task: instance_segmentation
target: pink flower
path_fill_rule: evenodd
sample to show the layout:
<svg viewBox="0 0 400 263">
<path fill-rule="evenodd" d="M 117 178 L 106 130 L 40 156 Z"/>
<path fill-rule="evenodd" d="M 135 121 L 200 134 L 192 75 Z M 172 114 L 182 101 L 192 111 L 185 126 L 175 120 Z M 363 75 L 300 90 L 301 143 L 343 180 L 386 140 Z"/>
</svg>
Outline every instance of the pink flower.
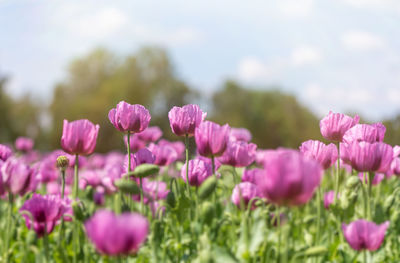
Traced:
<svg viewBox="0 0 400 263">
<path fill-rule="evenodd" d="M 243 141 L 247 142 L 251 141 L 252 137 L 250 131 L 245 128 L 235 128 L 231 127 L 230 134 L 230 140 L 235 141 Z"/>
<path fill-rule="evenodd" d="M 252 169 L 245 169 L 242 176 L 242 182 L 249 182 L 255 184 L 256 184 L 256 177 L 258 176 L 262 176 L 264 172 L 264 170 L 259 168 L 254 168 Z"/>
<path fill-rule="evenodd" d="M 130 150 L 133 152 L 135 152 L 141 149 L 146 147 L 146 142 L 140 139 L 138 134 L 136 133 L 130 135 Z M 124 136 L 124 141 L 126 146 L 128 146 L 127 141 L 127 136 Z"/>
<path fill-rule="evenodd" d="M 362 219 L 353 222 L 347 225 L 342 223 L 342 228 L 343 234 L 346 240 L 349 244 L 354 250 L 362 250 L 366 249 L 370 251 L 376 251 L 381 245 L 384 239 L 386 231 L 389 225 L 389 220 L 380 225 L 376 225 L 374 222 L 370 222 Z"/>
<path fill-rule="evenodd" d="M 286 205 L 293 206 L 305 204 L 307 202 L 312 198 L 315 190 L 320 184 L 322 173 L 322 168 L 318 162 L 303 156 L 298 151 L 287 149 L 279 149 L 268 154 L 268 158 L 264 162 L 265 173 L 256 177 L 256 181 L 259 192 L 271 202 L 278 205 Z"/>
<path fill-rule="evenodd" d="M 174 148 L 177 153 L 178 157 L 177 160 L 179 160 L 183 158 L 183 154 L 185 151 L 185 146 L 183 142 L 179 141 L 173 141 L 173 142 L 163 139 L 162 139 L 156 144 L 160 146 L 168 145 Z"/>
<path fill-rule="evenodd" d="M 1 144 L 0 145 L 0 162 L 2 161 L 6 161 L 13 153 L 11 148 L 5 145 Z"/>
<path fill-rule="evenodd" d="M 196 128 L 195 133 L 195 139 L 197 147 L 198 153 L 203 156 L 210 157 L 214 156 L 217 157 L 222 155 L 226 149 L 229 138 L 230 128 L 227 124 L 223 126 L 221 126 L 213 122 L 209 121 L 204 121 Z"/>
<path fill-rule="evenodd" d="M 373 180 L 372 181 L 372 185 L 377 185 L 385 178 L 385 174 L 381 173 L 376 173 L 374 176 Z M 364 173 L 360 172 L 361 173 L 358 173 L 359 178 L 362 182 L 367 183 L 368 183 L 368 174 L 365 174 L 365 181 L 364 178 Z"/>
<path fill-rule="evenodd" d="M 22 214 L 25 219 L 25 223 L 30 230 L 32 227 L 39 237 L 43 236 L 45 233 L 50 234 L 53 230 L 55 225 L 68 210 L 67 204 L 57 196 L 53 195 L 47 195 L 33 194 L 32 198 L 26 201 L 20 209 L 20 212 L 28 211 L 31 216 L 24 213 Z"/>
<path fill-rule="evenodd" d="M 146 148 L 142 148 L 144 149 L 141 149 L 137 152 L 135 154 L 131 154 L 131 171 L 134 171 L 135 167 L 145 163 L 152 164 L 155 162 L 155 157 L 153 153 L 148 149 Z M 124 166 L 125 168 L 125 172 L 129 171 L 128 170 L 127 168 L 128 166 L 128 155 L 126 155 Z"/>
<path fill-rule="evenodd" d="M 61 139 L 61 145 L 64 151 L 70 154 L 88 155 L 94 152 L 99 129 L 99 125 L 95 125 L 87 119 L 83 119 L 70 122 L 64 119 L 63 131 Z"/>
<path fill-rule="evenodd" d="M 34 141 L 30 138 L 26 137 L 18 137 L 15 142 L 15 146 L 17 150 L 24 152 L 28 152 L 32 150 L 34 145 Z"/>
<path fill-rule="evenodd" d="M 137 104 L 132 105 L 125 102 L 126 101 L 122 101 L 117 104 L 116 108 L 110 109 L 108 116 L 110 121 L 116 129 L 122 132 L 128 132 L 139 133 L 143 131 L 148 127 L 151 117 L 149 112 L 144 106 Z"/>
<path fill-rule="evenodd" d="M 194 136 L 195 130 L 205 118 L 207 114 L 202 112 L 198 105 L 190 104 L 182 107 L 174 107 L 169 111 L 168 115 L 172 132 L 179 136 L 183 136 L 187 135 L 190 136 Z"/>
<path fill-rule="evenodd" d="M 166 166 L 172 163 L 178 159 L 178 154 L 175 149 L 175 148 L 168 144 L 163 145 L 151 143 L 148 148 L 153 154 L 154 154 L 155 158 L 154 164 L 156 164 L 160 166 Z"/>
<path fill-rule="evenodd" d="M 268 157 L 268 156 L 270 153 L 274 153 L 274 150 L 270 149 L 258 149 L 256 152 L 256 156 L 255 160 L 258 165 L 263 166 L 264 166 L 264 161 L 269 158 Z"/>
<path fill-rule="evenodd" d="M 364 141 L 360 142 L 355 141 L 350 144 L 346 144 L 342 143 L 340 145 L 341 155 L 341 159 L 346 163 L 350 164 L 356 170 L 360 172 L 365 172 L 369 171 L 374 172 L 380 172 L 384 173 L 388 170 L 393 159 L 393 150 L 391 146 L 387 144 L 381 142 L 369 143 Z"/>
<path fill-rule="evenodd" d="M 23 195 L 29 191 L 34 189 L 31 188 L 35 185 L 32 184 L 35 179 L 35 170 L 31 168 L 19 159 L 13 157 L 6 159 L 8 160 L 2 164 L 0 173 L 2 176 L 3 186 L 6 191 L 15 194 Z"/>
<path fill-rule="evenodd" d="M 324 205 L 325 209 L 329 209 L 329 206 L 333 203 L 335 195 L 335 191 L 330 191 L 324 194 Z M 338 193 L 337 198 L 339 198 L 339 194 Z"/>
<path fill-rule="evenodd" d="M 189 166 L 188 173 L 189 183 L 191 186 L 195 186 L 197 187 L 201 185 L 205 179 L 212 175 L 212 170 L 211 163 L 203 161 L 204 160 L 198 159 L 193 159 L 189 161 Z M 186 163 L 182 166 L 181 171 L 181 175 L 182 179 L 186 182 Z"/>
<path fill-rule="evenodd" d="M 333 113 L 330 111 L 328 115 L 323 118 L 320 122 L 320 128 L 322 136 L 326 139 L 333 141 L 342 141 L 344 136 L 345 132 L 351 128 L 359 122 L 359 117 L 357 114 L 353 119 L 349 116 L 343 114 L 337 113 Z"/>
<path fill-rule="evenodd" d="M 324 169 L 328 169 L 330 167 L 337 161 L 338 157 L 338 151 L 336 146 L 332 143 L 328 145 L 316 140 L 309 140 L 307 141 L 302 143 L 302 144 L 299 149 L 302 154 L 319 162 Z"/>
<path fill-rule="evenodd" d="M 137 133 L 138 138 L 143 141 L 146 142 L 154 142 L 161 138 L 163 133 L 159 127 L 155 126 L 151 127 L 149 127 L 139 133 Z"/>
<path fill-rule="evenodd" d="M 242 182 L 235 186 L 232 193 L 231 199 L 234 204 L 238 207 L 240 208 L 241 206 L 241 198 L 245 207 L 248 207 L 247 206 L 252 199 L 258 196 L 258 191 L 256 185 L 252 183 L 248 182 Z M 253 203 L 252 209 L 256 208 L 255 207 Z"/>
<path fill-rule="evenodd" d="M 136 254 L 140 247 L 147 237 L 149 229 L 149 224 L 146 218 L 139 214 L 135 213 L 122 213 L 121 215 L 117 215 L 110 211 L 106 210 L 98 210 L 90 219 L 85 222 L 85 228 L 88 237 L 95 246 L 98 252 L 103 254 L 115 256 L 116 255 L 121 255 Z"/>
<path fill-rule="evenodd" d="M 371 125 L 367 124 L 357 124 L 348 130 L 346 132 L 343 137 L 343 142 L 348 144 L 354 141 L 365 141 L 370 143 L 379 142 L 383 142 L 384 137 L 386 130 L 385 126 L 381 123 L 376 123 Z"/>
<path fill-rule="evenodd" d="M 236 167 L 244 167 L 249 165 L 254 162 L 256 155 L 256 150 L 257 146 L 255 144 L 242 141 L 229 141 L 226 149 L 223 155 L 217 159 L 223 164 L 230 165 Z"/>
</svg>

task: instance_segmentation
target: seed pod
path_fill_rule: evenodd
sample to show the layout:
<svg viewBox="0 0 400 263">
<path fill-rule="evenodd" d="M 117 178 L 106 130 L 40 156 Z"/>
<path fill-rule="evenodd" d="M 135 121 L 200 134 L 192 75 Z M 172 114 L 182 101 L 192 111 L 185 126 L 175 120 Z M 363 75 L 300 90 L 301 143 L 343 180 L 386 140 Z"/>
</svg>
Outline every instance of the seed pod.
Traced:
<svg viewBox="0 0 400 263">
<path fill-rule="evenodd" d="M 174 208 L 176 205 L 176 200 L 175 195 L 173 191 L 170 191 L 167 195 L 166 199 L 166 203 L 172 208 Z"/>
<path fill-rule="evenodd" d="M 208 225 L 212 223 L 212 221 L 215 216 L 215 210 L 213 205 L 209 202 L 205 202 L 202 207 L 202 216 L 204 223 Z"/>
<path fill-rule="evenodd" d="M 328 250 L 325 246 L 313 246 L 315 247 L 308 248 L 308 249 L 304 251 L 304 255 L 309 257 L 314 256 L 319 256 L 324 254 L 329 251 Z"/>
<path fill-rule="evenodd" d="M 217 184 L 217 179 L 213 176 L 205 180 L 199 189 L 199 198 L 203 200 L 207 198 L 213 193 L 216 188 Z"/>
<path fill-rule="evenodd" d="M 357 176 L 351 176 L 351 178 L 350 176 L 346 182 L 346 188 L 351 189 L 352 189 L 358 185 L 359 185 L 360 181 L 359 177 Z"/>
<path fill-rule="evenodd" d="M 393 197 L 395 196 L 391 195 L 387 197 L 384 203 L 384 208 L 387 213 L 391 207 L 394 203 L 395 198 Z"/>
<path fill-rule="evenodd" d="M 121 179 L 116 181 L 115 180 L 114 184 L 116 187 L 124 193 L 131 194 L 140 194 L 140 189 L 136 182 L 135 182 L 131 180 Z"/>
<path fill-rule="evenodd" d="M 72 206 L 74 217 L 79 221 L 84 221 L 86 218 L 85 213 L 81 206 L 80 206 L 78 202 L 73 202 Z"/>
<path fill-rule="evenodd" d="M 159 171 L 159 166 L 152 164 L 148 164 L 144 163 L 146 164 L 142 164 L 134 168 L 136 169 L 133 171 L 133 175 L 136 177 L 143 178 L 152 175 L 157 174 Z"/>
</svg>

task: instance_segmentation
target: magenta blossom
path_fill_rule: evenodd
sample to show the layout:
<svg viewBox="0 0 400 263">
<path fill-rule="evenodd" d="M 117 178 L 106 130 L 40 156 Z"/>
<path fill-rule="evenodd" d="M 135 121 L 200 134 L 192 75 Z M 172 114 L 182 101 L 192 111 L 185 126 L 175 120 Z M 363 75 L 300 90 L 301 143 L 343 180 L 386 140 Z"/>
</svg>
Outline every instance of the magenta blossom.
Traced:
<svg viewBox="0 0 400 263">
<path fill-rule="evenodd" d="M 354 250 L 363 250 L 376 251 L 381 245 L 384 239 L 386 231 L 389 226 L 389 220 L 380 225 L 376 225 L 374 222 L 370 222 L 363 219 L 352 222 L 347 225 L 342 223 L 342 228 L 343 234 L 346 240 L 349 244 Z"/>
<path fill-rule="evenodd" d="M 263 166 L 264 166 L 264 161 L 269 158 L 268 157 L 269 154 L 274 153 L 275 150 L 269 149 L 258 149 L 256 152 L 256 156 L 255 160 L 258 165 Z"/>
<path fill-rule="evenodd" d="M 186 135 L 190 137 L 194 135 L 196 129 L 205 118 L 207 114 L 202 112 L 198 105 L 190 104 L 182 107 L 174 107 L 169 111 L 168 116 L 170 123 L 170 125 L 172 132 L 179 136 L 184 136 Z"/>
<path fill-rule="evenodd" d="M 385 178 L 385 174 L 381 173 L 376 173 L 372 181 L 372 185 L 377 185 Z M 365 174 L 361 172 L 359 173 L 358 174 L 359 178 L 362 182 L 367 183 L 368 183 L 368 174 L 363 175 Z"/>
<path fill-rule="evenodd" d="M 211 163 L 203 161 L 204 160 L 198 159 L 193 159 L 189 161 L 189 166 L 188 173 L 189 183 L 191 186 L 195 186 L 197 187 L 201 185 L 205 179 L 212 175 L 212 170 Z M 186 163 L 182 166 L 181 171 L 181 175 L 182 179 L 186 182 Z"/>
<path fill-rule="evenodd" d="M 95 125 L 87 119 L 83 119 L 70 122 L 64 119 L 63 131 L 61 139 L 61 145 L 64 151 L 70 154 L 88 155 L 94 152 L 99 129 L 99 125 Z"/>
<path fill-rule="evenodd" d="M 334 202 L 335 192 L 336 191 L 330 191 L 324 194 L 324 205 L 325 209 L 329 209 L 330 205 Z M 341 195 L 337 194 L 337 198 L 339 198 L 339 196 Z"/>
<path fill-rule="evenodd" d="M 244 167 L 249 165 L 254 162 L 256 155 L 256 150 L 257 146 L 255 144 L 242 141 L 229 141 L 226 149 L 223 155 L 217 159 L 223 164 L 230 165 L 236 167 Z"/>
<path fill-rule="evenodd" d="M 117 215 L 110 211 L 106 210 L 98 210 L 90 219 L 85 222 L 85 228 L 88 237 L 94 244 L 98 252 L 104 254 L 113 256 L 122 255 L 136 254 L 142 244 L 146 239 L 149 229 L 149 223 L 145 217 L 136 213 L 124 213 Z"/>
<path fill-rule="evenodd" d="M 36 174 L 36 171 L 27 165 L 19 159 L 12 157 L 7 159 L 8 160 L 2 164 L 0 174 L 2 176 L 3 186 L 6 191 L 10 193 L 15 194 L 23 195 L 28 192 L 34 189 L 34 182 Z"/>
<path fill-rule="evenodd" d="M 122 132 L 128 132 L 139 133 L 143 131 L 148 127 L 151 117 L 149 112 L 144 106 L 137 104 L 132 105 L 125 102 L 126 101 L 122 101 L 117 104 L 116 108 L 110 109 L 108 116 L 110 121 L 116 129 Z"/>
<path fill-rule="evenodd" d="M 302 144 L 299 148 L 301 153 L 306 156 L 310 158 L 314 159 L 319 162 L 324 169 L 328 169 L 330 167 L 337 161 L 338 157 L 338 151 L 336 146 L 332 143 L 328 145 L 316 140 L 309 140 L 307 141 L 302 143 Z"/>
<path fill-rule="evenodd" d="M 139 133 L 137 133 L 138 138 L 143 141 L 146 142 L 154 142 L 161 138 L 163 134 L 163 133 L 159 127 L 157 126 L 153 126 L 147 128 L 141 132 Z"/>
<path fill-rule="evenodd" d="M 141 149 L 146 147 L 146 142 L 140 139 L 138 134 L 136 133 L 130 135 L 130 150 L 133 152 L 135 152 Z M 124 136 L 124 141 L 126 146 L 128 146 L 127 141 L 127 136 Z"/>
<path fill-rule="evenodd" d="M 346 132 L 343 137 L 343 142 L 348 144 L 354 141 L 365 141 L 370 143 L 379 142 L 383 142 L 385 133 L 386 131 L 386 127 L 381 123 L 370 124 L 358 124 L 351 128 L 347 131 Z"/>
<path fill-rule="evenodd" d="M 256 184 L 256 177 L 258 176 L 262 176 L 262 175 L 264 172 L 264 170 L 259 168 L 255 168 L 251 169 L 244 169 L 243 173 L 242 178 L 241 177 L 242 182 L 249 182 L 255 184 Z"/>
<path fill-rule="evenodd" d="M 231 127 L 230 134 L 230 140 L 235 141 L 243 141 L 247 142 L 251 141 L 252 137 L 252 136 L 249 130 L 245 128 L 235 128 Z"/>
<path fill-rule="evenodd" d="M 179 141 L 173 141 L 173 142 L 163 139 L 162 139 L 156 144 L 160 146 L 168 145 L 174 148 L 177 153 L 178 157 L 177 159 L 180 160 L 182 157 L 183 159 L 183 154 L 185 150 L 185 146 L 183 142 Z"/>
<path fill-rule="evenodd" d="M 350 144 L 340 143 L 341 156 L 342 160 L 346 163 L 350 164 L 354 169 L 360 172 L 365 172 L 369 171 L 374 172 L 387 172 L 393 159 L 393 150 L 391 146 L 387 144 L 381 142 L 369 143 L 364 141 L 360 142 L 355 141 Z"/>
<path fill-rule="evenodd" d="M 30 230 L 32 227 L 39 237 L 43 236 L 45 233 L 49 234 L 53 231 L 54 227 L 59 221 L 61 218 L 69 209 L 64 201 L 57 196 L 53 195 L 47 195 L 33 194 L 32 198 L 26 201 L 20 209 L 25 220 L 26 225 Z M 26 214 L 27 211 L 30 215 Z"/>
<path fill-rule="evenodd" d="M 160 166 L 166 166 L 172 163 L 178 159 L 178 154 L 176 151 L 174 147 L 173 147 L 169 144 L 165 144 L 163 145 L 151 143 L 148 148 L 153 154 L 154 154 L 155 158 L 154 164 L 156 164 Z"/>
<path fill-rule="evenodd" d="M 34 141 L 30 138 L 26 137 L 18 137 L 15 142 L 15 146 L 17 150 L 24 152 L 28 152 L 32 150 L 34 145 Z"/>
<path fill-rule="evenodd" d="M 333 113 L 330 111 L 328 115 L 323 118 L 320 122 L 320 130 L 323 137 L 328 140 L 335 141 L 342 141 L 344 136 L 345 132 L 351 128 L 359 122 L 359 117 L 357 114 L 353 119 L 349 116 L 343 114 L 337 113 Z"/>
<path fill-rule="evenodd" d="M 322 168 L 318 162 L 303 156 L 298 151 L 287 149 L 279 149 L 268 154 L 268 158 L 264 161 L 264 165 L 265 173 L 256 177 L 256 181 L 259 192 L 271 202 L 278 205 L 284 205 L 293 206 L 305 204 L 307 202 L 312 198 L 315 190 L 320 184 L 322 173 Z"/>
<path fill-rule="evenodd" d="M 195 133 L 195 138 L 197 149 L 199 154 L 208 157 L 213 157 L 211 156 L 217 157 L 222 155 L 226 150 L 229 138 L 230 129 L 229 125 L 226 124 L 222 126 L 210 121 L 204 121 L 196 128 Z"/>
<path fill-rule="evenodd" d="M 155 162 L 155 157 L 153 153 L 148 149 L 146 148 L 142 148 L 144 149 L 141 149 L 137 152 L 135 154 L 131 154 L 131 171 L 134 171 L 135 167 L 145 163 L 152 164 Z M 126 155 L 124 166 L 125 168 L 125 172 L 129 171 L 128 170 L 127 168 L 128 166 L 128 155 Z"/>
<path fill-rule="evenodd" d="M 257 187 L 255 184 L 248 182 L 242 182 L 235 186 L 232 193 L 231 199 L 234 204 L 238 207 L 240 208 L 241 207 L 241 203 L 243 203 L 244 207 L 246 208 L 251 200 L 256 197 L 258 196 L 258 192 Z M 256 205 L 252 204 L 252 209 L 254 209 Z"/>
<path fill-rule="evenodd" d="M 13 153 L 11 148 L 5 145 L 1 144 L 0 145 L 0 164 L 2 160 L 3 161 L 6 161 Z"/>
</svg>

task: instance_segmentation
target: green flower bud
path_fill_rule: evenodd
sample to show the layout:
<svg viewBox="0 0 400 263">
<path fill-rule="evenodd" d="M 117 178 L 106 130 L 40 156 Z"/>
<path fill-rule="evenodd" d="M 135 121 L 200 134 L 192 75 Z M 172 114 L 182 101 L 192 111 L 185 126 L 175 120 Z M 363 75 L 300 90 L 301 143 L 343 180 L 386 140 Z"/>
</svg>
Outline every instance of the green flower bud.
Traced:
<svg viewBox="0 0 400 263">
<path fill-rule="evenodd" d="M 137 166 L 133 172 L 133 175 L 136 177 L 143 178 L 152 175 L 157 174 L 159 171 L 159 166 L 152 164 L 142 164 L 138 166 Z"/>
<path fill-rule="evenodd" d="M 176 200 L 175 195 L 173 191 L 170 191 L 167 196 L 166 199 L 166 203 L 172 208 L 174 208 L 176 205 Z"/>
<path fill-rule="evenodd" d="M 60 167 L 60 169 L 65 171 L 66 169 L 69 165 L 69 159 L 65 156 L 59 156 L 56 161 L 56 164 L 59 169 Z"/>
<path fill-rule="evenodd" d="M 208 178 L 207 178 L 200 187 L 199 190 L 199 198 L 203 200 L 207 198 L 215 191 L 217 184 L 217 179 L 213 176 Z"/>
<path fill-rule="evenodd" d="M 135 182 L 131 180 L 121 179 L 116 181 L 115 180 L 114 184 L 116 187 L 124 193 L 131 194 L 140 194 L 140 189 L 136 182 Z"/>
</svg>

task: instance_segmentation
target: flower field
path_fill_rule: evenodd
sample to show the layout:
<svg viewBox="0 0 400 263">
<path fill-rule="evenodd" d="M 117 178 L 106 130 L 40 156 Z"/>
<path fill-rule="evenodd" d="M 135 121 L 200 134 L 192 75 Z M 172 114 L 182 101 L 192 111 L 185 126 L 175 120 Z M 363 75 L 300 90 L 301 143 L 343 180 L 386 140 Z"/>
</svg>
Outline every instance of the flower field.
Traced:
<svg viewBox="0 0 400 263">
<path fill-rule="evenodd" d="M 60 138 L 61 149 L 46 153 L 35 151 L 33 139 L 21 137 L 12 145 L 2 141 L 0 145 L 0 195 L 1 221 L 0 262 L 222 262 L 400 262 L 400 180 L 400 147 L 384 143 L 386 128 L 381 123 L 361 124 L 359 118 L 331 112 L 320 121 L 320 130 L 325 142 L 310 139 L 302 143 L 298 149 L 261 149 L 251 142 L 252 134 L 246 129 L 217 124 L 207 119 L 207 114 L 194 104 L 171 108 L 167 117 L 177 141 L 165 141 L 161 128 L 149 126 L 152 114 L 143 106 L 122 101 L 109 111 L 108 119 L 126 145 L 126 152 L 114 151 L 103 154 L 94 152 L 100 127 L 86 119 L 71 121 L 65 120 Z"/>
</svg>

